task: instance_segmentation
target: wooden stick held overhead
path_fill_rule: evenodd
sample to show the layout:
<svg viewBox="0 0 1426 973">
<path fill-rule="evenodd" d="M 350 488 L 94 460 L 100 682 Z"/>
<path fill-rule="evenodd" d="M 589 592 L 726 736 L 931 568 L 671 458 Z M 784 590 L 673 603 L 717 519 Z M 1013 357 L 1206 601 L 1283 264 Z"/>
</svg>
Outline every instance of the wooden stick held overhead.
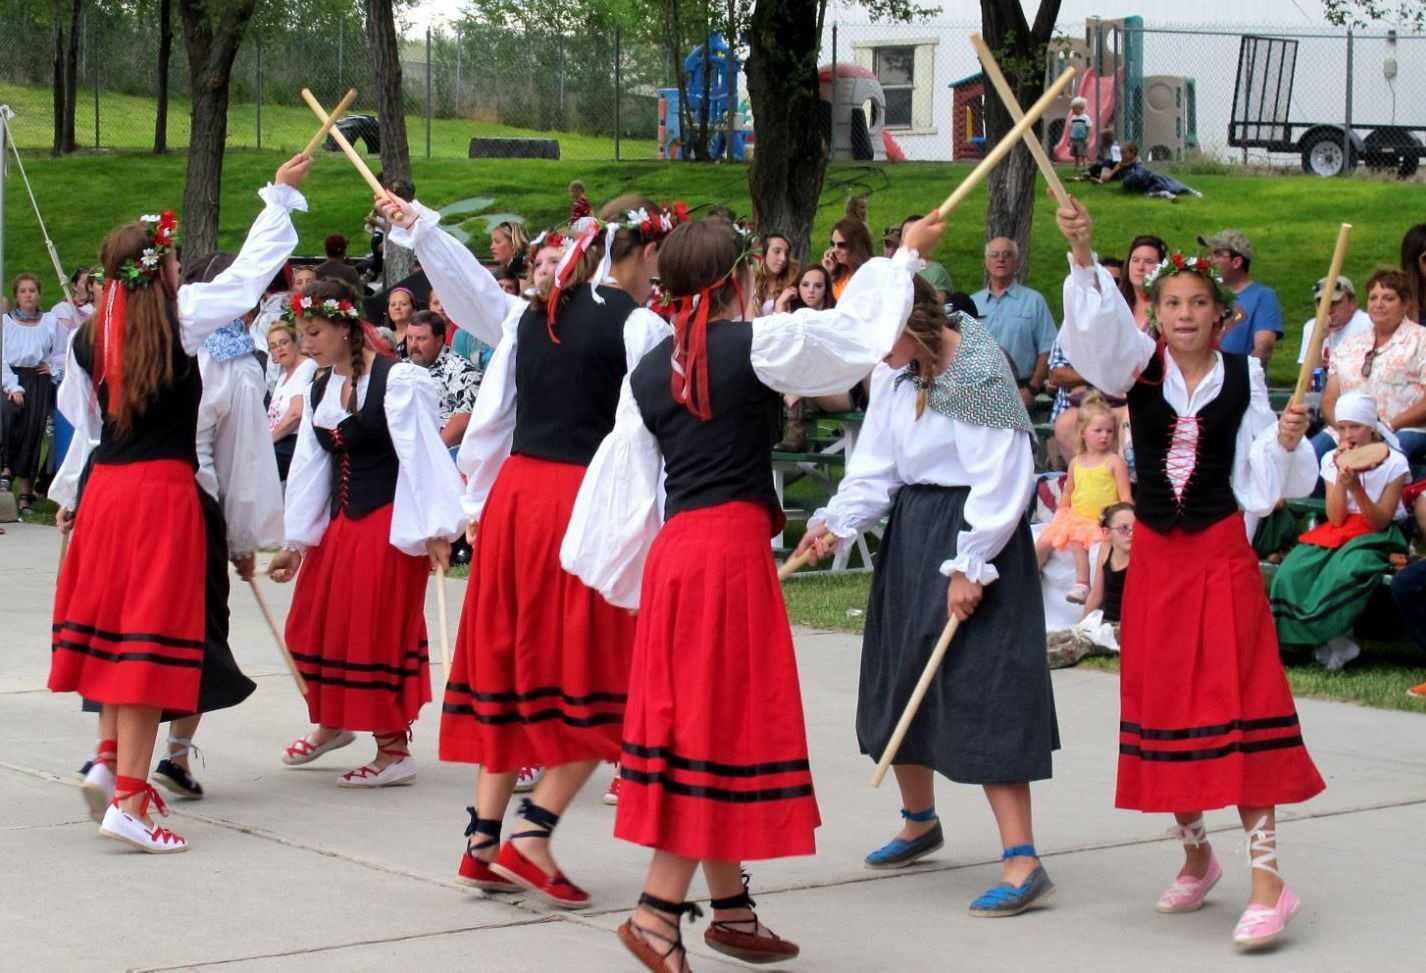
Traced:
<svg viewBox="0 0 1426 973">
<path fill-rule="evenodd" d="M 1008 81 L 999 67 L 993 53 L 979 33 L 971 35 L 971 42 L 988 78 L 1014 121 L 1018 122 L 1025 116 Z M 1056 200 L 1062 208 L 1071 208 L 1068 194 L 1042 144 L 1031 127 L 1024 132 L 1023 140 L 1030 151 Z"/>
<path fill-rule="evenodd" d="M 959 620 L 956 615 L 951 615 L 896 726 L 884 752 L 875 769 L 871 779 L 871 786 L 878 787 L 895 758 L 899 749 L 932 681 L 939 669 L 958 628 Z"/>
<path fill-rule="evenodd" d="M 449 642 L 447 618 L 447 608 L 445 588 L 446 572 L 444 567 L 436 566 L 439 639 L 442 657 L 444 679 L 448 682 L 450 678 L 451 662 L 451 654 Z"/>
<path fill-rule="evenodd" d="M 1043 114 L 1073 80 L 1075 73 L 1074 68 L 1067 68 L 1045 91 L 1043 95 L 1027 110 L 1025 114 L 967 176 L 938 208 L 942 218 L 947 217 L 985 178 Z"/>
<path fill-rule="evenodd" d="M 1322 347 L 1326 333 L 1326 324 L 1348 248 L 1352 225 L 1344 222 L 1340 227 L 1324 288 L 1318 302 L 1312 337 L 1307 349 L 1292 398 L 1291 404 L 1300 406 L 1310 385 L 1312 374 L 1320 365 Z"/>
<path fill-rule="evenodd" d="M 386 191 L 359 153 L 354 149 L 338 128 L 332 127 L 328 133 L 341 149 L 376 195 L 383 195 Z M 301 92 L 301 96 L 320 121 L 325 124 L 332 121 L 310 90 L 305 88 Z"/>
<path fill-rule="evenodd" d="M 269 628 L 299 691 L 305 698 L 308 694 L 308 685 L 298 670 L 294 660 L 279 630 L 254 577 L 247 580 L 262 614 Z"/>
<path fill-rule="evenodd" d="M 334 124 L 342 118 L 355 100 L 358 92 L 352 87 L 345 95 L 303 150 L 304 154 L 311 156 L 323 141 Z"/>
</svg>

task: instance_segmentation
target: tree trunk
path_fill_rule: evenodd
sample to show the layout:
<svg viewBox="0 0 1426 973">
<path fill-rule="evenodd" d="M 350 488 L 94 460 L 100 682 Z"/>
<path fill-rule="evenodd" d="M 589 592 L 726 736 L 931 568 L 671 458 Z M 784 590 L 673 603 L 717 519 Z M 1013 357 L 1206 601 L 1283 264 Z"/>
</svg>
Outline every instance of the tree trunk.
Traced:
<svg viewBox="0 0 1426 973">
<path fill-rule="evenodd" d="M 1061 5 L 1060 0 L 1040 0 L 1033 28 L 1027 21 L 1020 0 L 981 0 L 983 36 L 1000 64 L 1021 107 L 1027 107 L 1043 94 L 1046 52 Z M 1024 280 L 1029 271 L 1029 238 L 1037 192 L 1037 169 L 1032 155 L 1022 142 L 987 177 L 989 197 L 987 206 L 985 240 L 1006 237 L 1015 241 L 1022 255 L 1018 276 Z M 988 145 L 995 145 L 1015 124 L 1004 104 L 991 93 L 987 93 L 985 125 Z M 1035 128 L 1037 138 L 1042 136 L 1043 119 Z"/>
<path fill-rule="evenodd" d="M 223 156 L 226 139 L 231 70 L 247 24 L 251 20 L 257 0 L 223 0 L 220 15 L 209 10 L 213 0 L 178 0 L 189 64 L 192 103 L 190 140 L 183 207 L 183 251 L 186 264 L 217 251 Z"/>
<path fill-rule="evenodd" d="M 167 129 L 169 94 L 169 78 L 172 43 L 173 42 L 171 0 L 159 0 L 159 21 L 158 84 L 154 143 L 154 154 L 164 154 L 167 150 Z"/>
<path fill-rule="evenodd" d="M 750 53 L 746 69 L 748 89 L 755 122 L 756 148 L 749 174 L 749 187 L 760 231 L 786 234 L 794 255 L 804 263 L 825 174 L 828 153 L 819 122 L 819 87 L 816 67 L 821 43 L 817 28 L 820 0 L 756 0 L 750 24 Z"/>
<path fill-rule="evenodd" d="M 70 27 L 65 64 L 65 105 L 63 139 L 63 151 L 67 153 L 75 151 L 77 147 L 76 134 L 76 119 L 81 28 L 85 0 L 72 0 Z"/>
<path fill-rule="evenodd" d="M 711 23 L 705 31 L 702 62 L 703 70 L 703 78 L 699 118 L 699 133 L 697 143 L 698 147 L 697 158 L 701 161 L 708 161 L 710 157 L 709 125 L 711 112 Z"/>
<path fill-rule="evenodd" d="M 384 178 L 389 182 L 400 181 L 413 182 L 403 100 L 403 86 L 398 34 L 395 26 L 392 0 L 367 0 L 366 34 L 377 94 L 380 135 L 380 157 Z"/>
<path fill-rule="evenodd" d="M 62 0 L 52 0 L 51 7 L 52 28 L 51 33 L 52 67 L 52 102 L 53 130 L 52 153 L 57 156 L 65 151 L 66 72 L 65 68 L 64 7 Z"/>
<path fill-rule="evenodd" d="M 679 129 L 682 142 L 682 157 L 691 160 L 701 158 L 701 153 L 696 150 L 696 134 L 692 123 L 693 118 L 689 102 L 687 81 L 682 54 L 682 35 L 678 15 L 678 0 L 666 0 L 665 10 L 666 28 L 666 39 L 679 96 Z"/>
</svg>

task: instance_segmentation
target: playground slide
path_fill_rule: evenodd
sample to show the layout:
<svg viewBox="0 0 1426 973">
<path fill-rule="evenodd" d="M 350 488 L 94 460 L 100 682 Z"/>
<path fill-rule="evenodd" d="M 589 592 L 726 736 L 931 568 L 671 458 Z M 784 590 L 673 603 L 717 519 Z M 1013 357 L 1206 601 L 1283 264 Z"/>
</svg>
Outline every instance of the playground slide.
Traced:
<svg viewBox="0 0 1426 973">
<path fill-rule="evenodd" d="M 903 150 L 888 131 L 882 130 L 882 137 L 885 154 L 887 161 L 897 163 L 906 161 L 906 156 Z"/>
<path fill-rule="evenodd" d="M 1083 75 L 1077 92 L 1078 96 L 1085 98 L 1087 105 L 1086 111 L 1093 121 L 1088 154 L 1091 161 L 1097 156 L 1097 132 L 1110 125 L 1114 121 L 1116 88 L 1116 79 L 1114 75 L 1100 76 L 1091 70 Z M 1073 159 L 1069 149 L 1069 129 L 1067 125 L 1053 151 L 1053 159 L 1058 162 L 1067 163 Z M 1096 118 L 1096 103 L 1100 117 Z"/>
</svg>

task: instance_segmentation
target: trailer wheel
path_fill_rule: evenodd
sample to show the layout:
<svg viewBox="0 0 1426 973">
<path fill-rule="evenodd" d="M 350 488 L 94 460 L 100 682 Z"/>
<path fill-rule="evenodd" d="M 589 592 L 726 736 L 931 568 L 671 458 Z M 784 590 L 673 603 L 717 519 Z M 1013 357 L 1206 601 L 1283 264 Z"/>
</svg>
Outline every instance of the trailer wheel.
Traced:
<svg viewBox="0 0 1426 973">
<path fill-rule="evenodd" d="M 1334 177 L 1343 175 L 1355 168 L 1357 161 L 1354 153 L 1349 154 L 1344 152 L 1340 130 L 1317 129 L 1304 136 L 1299 144 L 1301 152 L 1302 167 L 1305 172 L 1323 177 Z"/>
<path fill-rule="evenodd" d="M 1416 174 L 1420 166 L 1421 142 L 1406 129 L 1398 127 L 1383 127 L 1371 131 L 1364 140 L 1364 161 L 1370 167 L 1376 169 L 1395 169 L 1400 178 L 1406 179 Z"/>
</svg>

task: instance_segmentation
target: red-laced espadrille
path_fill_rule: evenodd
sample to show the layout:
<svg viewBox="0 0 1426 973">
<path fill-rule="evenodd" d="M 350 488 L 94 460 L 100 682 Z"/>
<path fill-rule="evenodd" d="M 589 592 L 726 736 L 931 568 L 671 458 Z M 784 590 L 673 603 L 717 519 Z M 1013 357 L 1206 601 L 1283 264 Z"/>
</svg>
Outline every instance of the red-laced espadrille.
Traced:
<svg viewBox="0 0 1426 973">
<path fill-rule="evenodd" d="M 503 843 L 495 860 L 490 866 L 491 870 L 521 887 L 538 895 L 558 908 L 575 909 L 587 906 L 591 900 L 589 894 L 570 881 L 558 870 L 552 875 L 546 874 L 542 868 L 524 856 L 513 844 L 513 839 L 524 838 L 548 839 L 561 817 L 527 799 L 522 802 L 520 815 L 537 829 L 512 834 L 510 841 Z"/>
<path fill-rule="evenodd" d="M 165 828 L 155 825 L 151 827 L 141 820 L 152 806 L 160 816 L 168 816 L 168 809 L 160 796 L 146 780 L 118 775 L 113 800 L 105 814 L 100 830 L 102 836 L 126 843 L 147 853 L 160 854 L 188 851 L 188 844 L 184 838 Z M 120 808 L 120 802 L 136 795 L 143 795 L 138 818 Z"/>
<path fill-rule="evenodd" d="M 477 853 L 484 849 L 498 846 L 501 829 L 501 821 L 497 819 L 480 819 L 475 808 L 467 806 L 471 821 L 466 830 L 467 844 L 459 866 L 457 882 L 490 893 L 519 892 L 522 887 L 505 879 L 493 871 L 490 864 L 479 857 Z M 470 839 L 478 834 L 485 839 L 475 844 Z"/>
</svg>

